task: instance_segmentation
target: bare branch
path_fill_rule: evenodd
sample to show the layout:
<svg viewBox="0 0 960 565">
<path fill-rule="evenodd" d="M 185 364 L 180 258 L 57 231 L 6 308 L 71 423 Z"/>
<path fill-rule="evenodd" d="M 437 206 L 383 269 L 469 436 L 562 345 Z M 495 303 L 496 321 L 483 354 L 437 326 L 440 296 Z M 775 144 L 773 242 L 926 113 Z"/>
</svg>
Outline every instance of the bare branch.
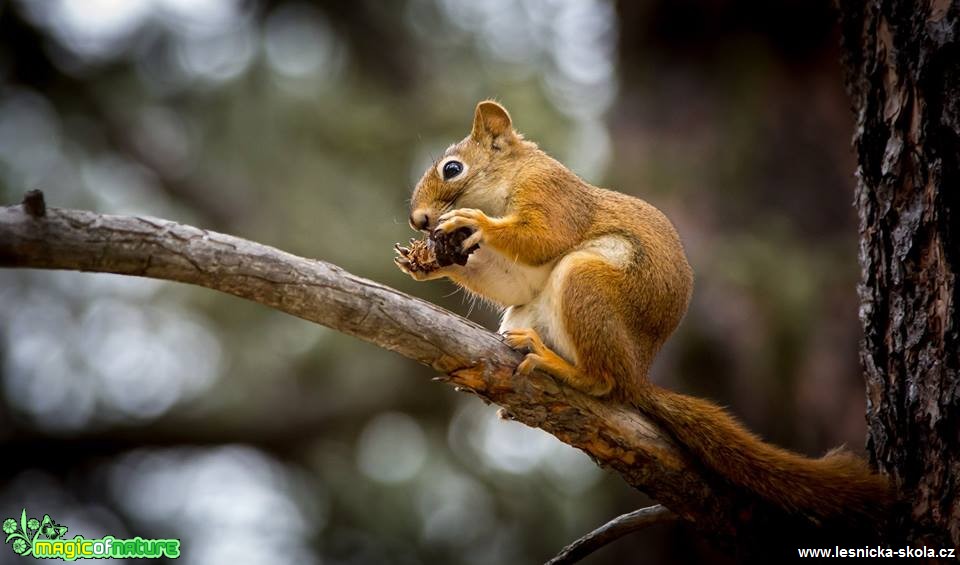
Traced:
<svg viewBox="0 0 960 565">
<path fill-rule="evenodd" d="M 521 356 L 502 343 L 500 337 L 472 322 L 386 286 L 353 275 L 336 266 L 320 261 L 298 257 L 265 245 L 157 218 L 102 215 L 87 211 L 47 208 L 45 215 L 30 215 L 22 204 L 0 208 L 0 266 L 103 272 L 163 279 L 198 285 L 241 297 L 357 337 L 420 362 L 445 375 L 440 380 L 500 406 L 507 417 L 544 430 L 591 456 L 600 465 L 615 470 L 626 482 L 653 497 L 721 543 L 742 542 L 770 523 L 786 520 L 778 510 L 711 475 L 633 408 L 603 402 L 560 385 L 542 372 L 516 379 L 513 372 Z"/>
<path fill-rule="evenodd" d="M 656 524 L 673 522 L 677 520 L 678 516 L 662 505 L 654 505 L 619 516 L 568 545 L 556 556 L 544 565 L 569 565 L 578 562 L 590 554 L 626 535 Z"/>
</svg>

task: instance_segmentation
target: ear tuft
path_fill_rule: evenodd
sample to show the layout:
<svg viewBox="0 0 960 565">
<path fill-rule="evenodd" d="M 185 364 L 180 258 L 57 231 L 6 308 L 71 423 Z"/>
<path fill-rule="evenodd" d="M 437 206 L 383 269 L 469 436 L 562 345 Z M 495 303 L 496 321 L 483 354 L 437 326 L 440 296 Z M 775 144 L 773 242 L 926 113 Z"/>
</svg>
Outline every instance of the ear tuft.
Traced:
<svg viewBox="0 0 960 565">
<path fill-rule="evenodd" d="M 512 122 L 509 114 L 505 108 L 496 102 L 491 100 L 483 100 L 476 107 L 472 133 L 471 131 L 471 136 L 478 141 L 485 138 L 496 138 L 504 135 L 513 133 Z"/>
</svg>

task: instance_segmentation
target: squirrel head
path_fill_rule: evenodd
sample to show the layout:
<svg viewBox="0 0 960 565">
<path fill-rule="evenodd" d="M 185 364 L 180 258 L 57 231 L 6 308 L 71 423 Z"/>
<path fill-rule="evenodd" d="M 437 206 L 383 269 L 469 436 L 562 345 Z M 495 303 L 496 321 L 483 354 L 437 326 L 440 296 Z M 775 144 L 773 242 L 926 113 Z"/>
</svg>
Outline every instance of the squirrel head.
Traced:
<svg viewBox="0 0 960 565">
<path fill-rule="evenodd" d="M 447 148 L 443 155 L 427 169 L 415 188 L 411 201 L 410 226 L 417 230 L 435 229 L 439 215 L 456 208 L 477 208 L 490 215 L 501 215 L 506 206 L 513 178 L 517 171 L 517 160 L 535 146 L 515 131 L 509 114 L 503 106 L 491 100 L 484 100 L 476 106 L 472 130 L 469 136 Z"/>
</svg>

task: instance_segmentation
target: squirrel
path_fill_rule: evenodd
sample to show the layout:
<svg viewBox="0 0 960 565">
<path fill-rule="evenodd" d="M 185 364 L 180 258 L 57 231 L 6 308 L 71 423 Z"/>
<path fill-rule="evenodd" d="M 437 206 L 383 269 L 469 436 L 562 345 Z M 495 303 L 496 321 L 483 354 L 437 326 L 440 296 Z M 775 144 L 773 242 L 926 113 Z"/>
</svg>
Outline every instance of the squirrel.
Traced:
<svg viewBox="0 0 960 565">
<path fill-rule="evenodd" d="M 528 352 L 515 370 L 519 377 L 539 369 L 585 394 L 630 404 L 650 418 L 705 467 L 729 483 L 759 497 L 787 513 L 812 520 L 814 524 L 853 522 L 882 517 L 891 499 L 890 483 L 853 454 L 837 449 L 815 460 L 761 441 L 722 408 L 703 399 L 686 396 L 652 384 L 647 375 L 655 356 L 686 314 L 695 280 L 677 231 L 664 214 L 645 200 L 590 185 L 514 130 L 509 112 L 497 102 L 485 99 L 476 106 L 471 134 L 449 148 L 424 174 L 412 193 L 410 223 L 412 229 L 446 235 L 465 228 L 473 232 L 462 241 L 462 250 L 473 250 L 464 265 L 453 263 L 428 272 L 412 269 L 402 255 L 395 260 L 400 268 L 418 281 L 445 277 L 503 309 L 500 331 L 509 347 Z"/>
</svg>

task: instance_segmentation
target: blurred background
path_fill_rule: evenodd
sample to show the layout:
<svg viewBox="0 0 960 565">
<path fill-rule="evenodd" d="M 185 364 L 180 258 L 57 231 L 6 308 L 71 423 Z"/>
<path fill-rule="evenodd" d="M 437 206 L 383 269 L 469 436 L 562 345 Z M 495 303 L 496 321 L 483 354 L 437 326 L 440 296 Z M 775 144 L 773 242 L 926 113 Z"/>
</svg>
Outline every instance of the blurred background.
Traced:
<svg viewBox="0 0 960 565">
<path fill-rule="evenodd" d="M 727 405 L 752 428 L 772 441 L 814 456 L 841 442 L 862 452 L 864 396 L 857 363 L 856 234 L 852 204 L 851 112 L 842 89 L 835 19 L 828 0 L 656 0 L 618 3 L 593 0 L 424 0 L 335 2 L 220 0 L 0 0 L 0 203 L 15 204 L 27 189 L 42 188 L 50 205 L 163 217 L 245 237 L 328 262 L 443 305 L 493 328 L 498 317 L 445 282 L 415 283 L 394 268 L 392 243 L 409 239 L 407 200 L 414 183 L 433 156 L 468 133 L 476 101 L 494 96 L 511 109 L 517 128 L 591 182 L 646 198 L 676 222 L 698 277 L 692 309 L 655 367 L 659 383 Z M 341 334 L 211 291 L 149 280 L 64 272 L 0 271 L 0 514 L 50 514 L 74 534 L 183 538 L 182 563 L 539 564 L 577 537 L 619 514 L 651 501 L 547 434 L 495 418 L 495 409 L 428 380 L 431 370 Z M 724 562 L 690 528 L 664 525 L 624 539 L 587 559 L 589 564 Z M 0 547 L 0 563 L 14 562 L 13 552 Z"/>
</svg>

